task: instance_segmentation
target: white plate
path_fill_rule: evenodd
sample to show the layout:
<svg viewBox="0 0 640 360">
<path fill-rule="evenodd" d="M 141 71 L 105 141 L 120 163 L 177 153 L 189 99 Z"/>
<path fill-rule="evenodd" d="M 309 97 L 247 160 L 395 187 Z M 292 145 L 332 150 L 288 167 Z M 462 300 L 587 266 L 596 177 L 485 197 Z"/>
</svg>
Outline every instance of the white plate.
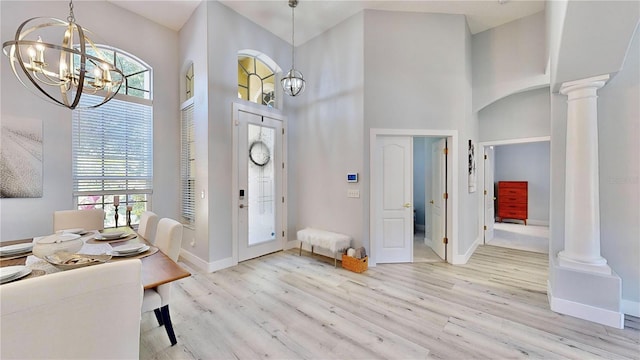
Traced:
<svg viewBox="0 0 640 360">
<path fill-rule="evenodd" d="M 0 247 L 0 256 L 4 256 L 15 255 L 28 252 L 32 250 L 33 246 L 33 243 L 19 243 L 21 244 L 16 244 Z"/>
<path fill-rule="evenodd" d="M 24 277 L 28 275 L 32 272 L 32 269 L 27 267 L 26 268 L 13 277 L 4 280 L 0 280 L 0 284 L 2 284 L 19 279 Z"/>
<path fill-rule="evenodd" d="M 47 236 L 38 240 L 37 239 L 37 243 L 42 244 L 50 244 L 63 242 L 77 239 L 81 237 L 81 236 L 77 234 L 67 233 L 64 233 L 60 234 L 56 234 Z"/>
<path fill-rule="evenodd" d="M 25 266 L 8 266 L 10 267 L 6 267 L 0 268 L 0 281 L 5 281 L 10 280 L 16 277 L 22 272 L 26 269 L 29 269 Z"/>
<path fill-rule="evenodd" d="M 146 245 L 138 250 L 134 252 L 121 253 L 115 250 L 115 249 L 106 253 L 110 255 L 117 257 L 121 257 L 134 256 L 140 254 L 149 250 L 151 246 Z"/>
<path fill-rule="evenodd" d="M 66 229 L 60 231 L 63 233 L 67 233 L 80 234 L 86 233 L 85 229 L 83 228 L 74 228 L 72 229 Z"/>
<path fill-rule="evenodd" d="M 146 245 L 142 243 L 138 243 L 134 244 L 128 244 L 120 246 L 115 247 L 111 250 L 114 252 L 122 254 L 130 253 L 134 253 L 145 247 Z"/>
<path fill-rule="evenodd" d="M 108 233 L 100 233 L 95 236 L 95 239 L 102 240 L 109 240 L 118 239 L 126 236 L 125 234 L 127 233 L 123 232 L 110 232 Z"/>
</svg>

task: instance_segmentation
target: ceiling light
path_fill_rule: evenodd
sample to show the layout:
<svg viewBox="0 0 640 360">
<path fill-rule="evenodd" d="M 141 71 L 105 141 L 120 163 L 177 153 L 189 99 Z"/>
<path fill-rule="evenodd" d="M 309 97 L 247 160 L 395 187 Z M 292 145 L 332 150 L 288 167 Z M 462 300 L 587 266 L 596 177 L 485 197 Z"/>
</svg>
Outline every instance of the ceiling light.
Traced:
<svg viewBox="0 0 640 360">
<path fill-rule="evenodd" d="M 94 94 L 102 97 L 102 102 L 88 107 L 97 107 L 112 99 L 119 90 L 124 80 L 123 72 L 116 65 L 116 60 L 112 55 L 109 59 L 88 36 L 89 31 L 83 28 L 75 22 L 73 10 L 73 0 L 69 4 L 69 15 L 66 21 L 54 18 L 39 17 L 28 19 L 19 26 L 14 39 L 3 43 L 3 51 L 11 61 L 11 68 L 18 79 L 26 88 L 47 101 L 72 109 L 78 107 L 82 93 Z M 52 42 L 48 40 L 56 40 L 59 42 Z"/>
<path fill-rule="evenodd" d="M 295 48 L 294 43 L 295 25 L 294 10 L 298 3 L 298 0 L 289 0 L 289 5 L 292 9 L 292 67 L 290 71 L 282 78 L 281 83 L 284 90 L 286 94 L 292 96 L 296 96 L 300 94 L 304 91 L 305 85 L 305 81 L 301 72 L 295 69 L 294 54 L 294 50 Z"/>
</svg>

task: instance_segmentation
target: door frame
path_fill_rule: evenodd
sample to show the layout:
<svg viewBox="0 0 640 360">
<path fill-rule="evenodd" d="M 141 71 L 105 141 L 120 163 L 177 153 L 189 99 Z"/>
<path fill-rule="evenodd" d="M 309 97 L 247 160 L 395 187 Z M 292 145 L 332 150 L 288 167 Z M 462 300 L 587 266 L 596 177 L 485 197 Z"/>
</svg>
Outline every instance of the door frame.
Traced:
<svg viewBox="0 0 640 360">
<path fill-rule="evenodd" d="M 479 159 L 484 159 L 485 151 L 485 147 L 492 146 L 518 144 L 540 142 L 551 142 L 551 136 L 543 136 L 541 137 L 537 137 L 514 139 L 502 140 L 486 141 L 478 143 L 480 150 Z M 485 223 L 484 206 L 484 195 L 478 197 L 479 221 L 478 220 L 479 228 L 479 234 L 483 234 L 482 244 L 484 244 L 484 227 Z M 483 161 L 483 166 L 477 166 L 478 174 L 478 179 L 480 179 L 479 188 L 482 192 L 486 189 L 485 178 L 484 160 Z M 495 148 L 494 150 L 494 160 L 495 158 Z M 495 169 L 494 171 L 494 181 L 495 179 Z M 495 168 L 495 160 L 494 162 L 494 170 Z"/>
<path fill-rule="evenodd" d="M 454 264 L 464 262 L 459 262 L 458 257 L 458 224 L 459 220 L 458 211 L 459 207 L 458 184 L 459 168 L 458 170 L 459 147 L 458 130 L 410 129 L 394 129 L 370 128 L 369 157 L 370 166 L 369 168 L 370 180 L 369 199 L 374 199 L 378 186 L 377 181 L 373 175 L 377 167 L 375 153 L 376 145 L 378 137 L 389 136 L 432 137 L 447 138 L 449 144 L 450 154 L 447 158 L 447 166 L 451 170 L 447 172 L 447 185 L 449 196 L 447 203 L 447 236 L 449 240 L 447 246 L 448 257 L 447 262 Z M 376 266 L 376 248 L 375 239 L 377 238 L 376 225 L 376 213 L 375 202 L 370 200 L 369 205 L 369 231 L 370 235 L 369 244 L 370 257 L 369 262 L 369 266 Z"/>
<path fill-rule="evenodd" d="M 239 257 L 238 251 L 239 241 L 239 232 L 238 225 L 239 223 L 238 210 L 240 202 L 238 196 L 239 192 L 238 177 L 238 167 L 239 117 L 238 115 L 240 111 L 252 113 L 260 116 L 264 116 L 282 121 L 282 127 L 283 131 L 281 144 L 282 150 L 282 160 L 283 164 L 282 171 L 281 191 L 284 201 L 282 202 L 281 227 L 283 234 L 279 234 L 282 250 L 285 246 L 287 237 L 287 206 L 288 202 L 287 185 L 288 164 L 287 155 L 287 139 L 286 134 L 287 118 L 280 110 L 272 108 L 267 108 L 261 105 L 251 105 L 247 103 L 240 103 L 234 102 L 232 105 L 232 174 L 231 178 L 232 184 L 231 196 L 232 202 L 232 266 L 237 265 Z"/>
</svg>

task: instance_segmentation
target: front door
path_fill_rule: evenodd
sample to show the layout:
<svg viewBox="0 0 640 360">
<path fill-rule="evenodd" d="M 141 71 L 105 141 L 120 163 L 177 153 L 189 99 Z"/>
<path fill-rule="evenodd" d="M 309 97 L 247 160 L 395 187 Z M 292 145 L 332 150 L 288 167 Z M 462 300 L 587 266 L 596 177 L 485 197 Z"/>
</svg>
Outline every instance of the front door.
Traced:
<svg viewBox="0 0 640 360">
<path fill-rule="evenodd" d="M 432 207 L 432 236 L 431 247 L 436 254 L 443 259 L 446 259 L 445 249 L 446 245 L 444 242 L 446 225 L 446 200 L 444 195 L 446 192 L 446 152 L 445 150 L 447 146 L 446 139 L 442 139 L 432 144 L 432 180 L 431 199 L 430 203 Z"/>
<path fill-rule="evenodd" d="M 413 139 L 409 136 L 381 136 L 377 138 L 375 151 L 376 161 L 376 182 L 378 189 L 375 193 L 376 209 L 375 229 L 376 263 L 397 263 L 413 261 L 413 207 L 412 203 L 413 195 L 412 181 L 413 161 Z"/>
<path fill-rule="evenodd" d="M 238 209 L 238 260 L 242 261 L 260 256 L 283 249 L 282 232 L 282 189 L 281 185 L 282 177 L 282 121 L 242 110 L 238 110 L 238 179 Z"/>
</svg>

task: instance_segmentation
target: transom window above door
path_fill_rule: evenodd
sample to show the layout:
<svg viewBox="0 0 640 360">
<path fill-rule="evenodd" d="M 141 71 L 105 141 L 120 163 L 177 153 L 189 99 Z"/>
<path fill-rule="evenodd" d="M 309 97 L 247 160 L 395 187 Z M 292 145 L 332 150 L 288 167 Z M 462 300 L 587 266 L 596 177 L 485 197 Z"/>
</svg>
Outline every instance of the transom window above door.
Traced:
<svg viewBox="0 0 640 360">
<path fill-rule="evenodd" d="M 273 60 L 264 54 L 251 50 L 243 50 L 238 53 L 238 98 L 271 107 L 277 107 L 276 90 L 276 76 L 281 70 Z"/>
</svg>

